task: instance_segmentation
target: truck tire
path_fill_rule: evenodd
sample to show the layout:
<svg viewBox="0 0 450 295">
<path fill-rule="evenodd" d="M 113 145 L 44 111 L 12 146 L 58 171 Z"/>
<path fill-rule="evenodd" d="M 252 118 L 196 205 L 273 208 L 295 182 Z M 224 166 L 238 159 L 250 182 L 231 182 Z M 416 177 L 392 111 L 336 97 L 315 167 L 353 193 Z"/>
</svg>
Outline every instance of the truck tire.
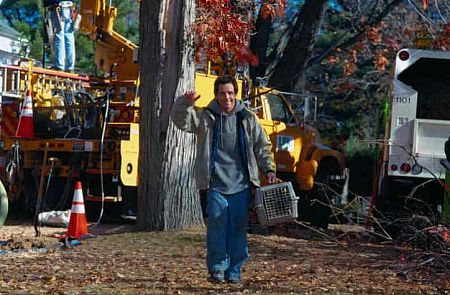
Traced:
<svg viewBox="0 0 450 295">
<path fill-rule="evenodd" d="M 310 203 L 311 203 L 311 210 L 310 221 L 311 225 L 325 229 L 328 229 L 329 223 L 329 218 L 332 211 L 330 207 L 330 203 L 328 199 L 328 195 L 326 189 L 326 187 L 322 186 L 317 186 L 315 185 Z"/>
<path fill-rule="evenodd" d="M 339 174 L 339 170 L 338 166 L 336 162 L 331 160 L 322 160 L 319 165 L 319 166 L 314 182 L 315 183 L 313 188 L 310 200 L 311 208 L 310 221 L 311 225 L 319 227 L 327 230 L 329 223 L 329 219 L 332 213 L 331 206 L 332 205 L 331 198 L 332 197 L 331 192 L 332 191 L 327 188 L 331 185 L 330 180 L 330 176 Z"/>
<path fill-rule="evenodd" d="M 35 215 L 38 190 L 36 183 L 30 170 L 24 170 L 24 175 L 22 181 L 18 184 L 19 190 L 19 199 L 16 201 L 11 203 L 10 213 L 15 215 L 16 218 L 21 219 L 26 219 L 31 218 Z"/>
<path fill-rule="evenodd" d="M 3 226 L 8 214 L 8 199 L 7 194 L 2 182 L 0 181 L 0 228 Z"/>
</svg>

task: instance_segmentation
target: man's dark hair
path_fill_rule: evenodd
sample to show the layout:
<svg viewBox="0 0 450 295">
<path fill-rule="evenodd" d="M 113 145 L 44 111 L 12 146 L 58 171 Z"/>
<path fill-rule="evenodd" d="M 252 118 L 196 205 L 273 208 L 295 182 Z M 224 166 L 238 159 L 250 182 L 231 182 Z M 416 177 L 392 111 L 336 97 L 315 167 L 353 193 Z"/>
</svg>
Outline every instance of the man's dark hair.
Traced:
<svg viewBox="0 0 450 295">
<path fill-rule="evenodd" d="M 227 84 L 229 83 L 233 84 L 234 89 L 234 93 L 237 94 L 238 92 L 238 84 L 236 80 L 233 76 L 227 75 L 223 75 L 225 76 L 220 76 L 215 80 L 214 85 L 214 95 L 217 95 L 218 93 L 219 85 Z"/>
</svg>

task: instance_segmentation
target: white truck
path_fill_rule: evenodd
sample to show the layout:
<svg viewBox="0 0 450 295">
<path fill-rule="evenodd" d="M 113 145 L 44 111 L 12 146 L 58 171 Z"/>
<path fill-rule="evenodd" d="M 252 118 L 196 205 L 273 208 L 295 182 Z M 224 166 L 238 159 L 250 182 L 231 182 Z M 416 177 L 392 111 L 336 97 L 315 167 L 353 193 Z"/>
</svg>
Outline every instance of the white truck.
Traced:
<svg viewBox="0 0 450 295">
<path fill-rule="evenodd" d="M 383 164 L 379 179 L 377 206 L 384 213 L 397 219 L 407 216 L 418 215 L 426 217 L 431 223 L 439 220 L 441 211 L 444 191 L 441 181 L 445 178 L 445 168 L 440 164 L 440 160 L 445 159 L 444 146 L 450 135 L 450 52 L 429 50 L 411 49 L 402 49 L 397 54 L 393 71 L 393 81 L 386 123 L 385 138 L 386 147 L 383 156 Z M 401 229 L 397 226 L 396 231 Z"/>
</svg>

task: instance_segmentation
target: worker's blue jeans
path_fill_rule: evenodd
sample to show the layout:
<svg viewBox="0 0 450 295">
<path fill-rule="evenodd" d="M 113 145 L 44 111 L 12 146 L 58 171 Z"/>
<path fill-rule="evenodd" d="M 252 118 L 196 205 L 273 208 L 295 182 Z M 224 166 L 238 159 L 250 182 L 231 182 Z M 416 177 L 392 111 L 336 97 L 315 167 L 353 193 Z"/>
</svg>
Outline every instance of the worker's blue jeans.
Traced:
<svg viewBox="0 0 450 295">
<path fill-rule="evenodd" d="M 54 37 L 54 67 L 60 70 L 65 70 L 70 71 L 74 69 L 75 61 L 75 44 L 74 35 L 71 16 L 71 8 L 61 8 L 59 22 L 60 20 L 60 28 L 62 29 L 56 31 Z M 51 17 L 57 17 L 56 15 L 54 16 Z"/>
<path fill-rule="evenodd" d="M 248 257 L 247 229 L 249 197 L 250 195 L 250 189 L 246 189 L 238 193 L 229 195 L 224 195 L 218 192 L 212 190 L 208 190 L 207 195 L 207 259 L 207 267 L 210 272 L 224 272 L 225 278 L 233 280 L 240 280 L 241 269 Z"/>
</svg>

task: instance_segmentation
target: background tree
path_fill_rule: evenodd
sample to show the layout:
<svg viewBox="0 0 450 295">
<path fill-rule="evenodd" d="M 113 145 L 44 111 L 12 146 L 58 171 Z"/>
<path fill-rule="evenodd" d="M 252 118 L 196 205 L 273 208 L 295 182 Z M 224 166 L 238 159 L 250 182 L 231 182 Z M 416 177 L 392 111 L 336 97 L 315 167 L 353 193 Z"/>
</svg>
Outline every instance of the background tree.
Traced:
<svg viewBox="0 0 450 295">
<path fill-rule="evenodd" d="M 40 13 L 42 9 L 42 5 L 41 1 L 25 0 L 3 0 L 1 4 L 1 10 L 3 18 L 7 20 L 10 26 L 17 29 L 24 23 L 28 24 L 30 28 L 30 32 L 34 33 L 38 29 L 40 25 L 39 20 L 41 18 Z"/>
<path fill-rule="evenodd" d="M 116 0 L 112 2 L 118 11 L 118 15 L 114 24 L 114 29 L 120 34 L 124 36 L 129 40 L 136 44 L 140 43 L 139 42 L 139 5 L 138 1 L 134 0 L 118 1 Z"/>
<path fill-rule="evenodd" d="M 258 11 L 254 29 L 255 33 L 250 35 L 250 48 L 258 58 L 258 64 L 250 66 L 250 77 L 255 84 L 258 77 L 265 77 L 265 70 L 268 65 L 269 61 L 273 59 L 273 57 L 267 56 L 267 52 L 270 46 L 271 35 L 273 35 L 274 23 L 277 17 L 282 17 L 287 3 L 278 1 L 277 5 L 275 7 L 270 1 L 264 1 Z M 292 9 L 285 12 L 288 17 L 293 13 Z M 293 3 L 290 4 L 293 6 L 299 4 Z M 276 51 L 272 51 L 273 54 Z"/>
<path fill-rule="evenodd" d="M 28 40 L 30 48 L 30 54 L 29 56 L 38 60 L 42 60 L 43 52 L 42 48 L 43 42 L 42 31 L 43 33 L 43 24 L 41 20 L 41 14 L 43 11 L 41 1 L 25 0 L 2 0 L 0 7 L 0 18 L 6 20 L 9 25 L 16 30 L 21 33 L 21 38 Z M 22 55 L 25 55 L 25 52 L 21 52 Z"/>
<path fill-rule="evenodd" d="M 448 31 L 449 5 L 444 1 L 434 1 L 431 5 L 426 1 L 399 0 L 383 1 L 292 1 L 287 2 L 288 15 L 267 19 L 260 10 L 256 23 L 256 31 L 252 36 L 252 48 L 262 62 L 251 71 L 253 80 L 258 76 L 267 81 L 269 86 L 284 90 L 298 92 L 319 97 L 321 118 L 324 123 L 318 126 L 322 129 L 327 126 L 334 131 L 338 125 L 345 129 L 344 133 L 352 133 L 361 138 L 376 138 L 377 119 L 389 85 L 389 70 L 395 54 L 401 47 L 415 47 L 414 41 L 418 28 L 424 31 L 425 38 L 430 39 L 429 48 L 448 49 Z M 259 40 L 272 40 L 267 43 Z M 266 48 L 261 48 L 261 44 L 265 44 Z"/>
<path fill-rule="evenodd" d="M 429 6 L 426 10 L 420 1 L 389 1 L 384 3 L 371 1 L 362 2 L 358 5 L 351 1 L 338 1 L 342 5 L 337 9 L 327 9 L 317 39 L 316 45 L 313 50 L 304 71 L 305 79 L 303 90 L 314 94 L 321 98 L 321 111 L 335 118 L 344 128 L 344 133 L 353 134 L 359 138 L 368 139 L 382 136 L 380 127 L 384 124 L 377 119 L 381 117 L 384 102 L 389 89 L 390 81 L 390 68 L 397 52 L 401 48 L 418 46 L 417 38 L 427 38 L 429 42 L 425 48 L 448 49 L 442 39 L 446 31 L 445 22 L 450 16 L 450 10 L 445 1 L 435 1 L 433 6 Z M 425 33 L 417 34 L 425 29 Z"/>
<path fill-rule="evenodd" d="M 303 68 L 310 55 L 315 40 L 316 34 L 320 26 L 322 18 L 325 8 L 326 0 L 307 0 L 303 6 L 288 32 L 288 36 L 282 37 L 276 50 L 276 55 L 272 55 L 273 61 L 266 70 L 266 76 L 270 78 L 268 84 L 281 90 L 289 90 L 292 86 L 292 82 L 297 82 L 291 77 L 299 77 L 299 74 L 303 72 Z M 288 42 L 284 42 L 283 38 L 288 38 Z"/>
<path fill-rule="evenodd" d="M 248 46 L 248 41 L 252 28 L 251 18 L 249 16 L 252 12 L 254 8 L 252 1 L 208 0 L 197 0 L 197 15 L 194 26 L 195 38 L 195 45 L 196 61 L 203 59 L 200 57 L 205 56 L 207 60 L 219 63 L 223 62 L 222 58 L 224 54 L 228 54 L 233 57 L 236 61 L 256 65 L 258 62 L 257 58 Z"/>
<path fill-rule="evenodd" d="M 195 135 L 185 133 L 177 129 L 169 119 L 171 106 L 176 96 L 180 96 L 188 90 L 193 89 L 194 79 L 193 47 L 192 36 L 188 33 L 195 17 L 195 6 L 193 0 L 173 1 L 165 0 L 163 1 L 142 1 L 140 9 L 140 35 L 147 37 L 141 39 L 140 54 L 141 73 L 140 104 L 140 159 L 139 172 L 140 178 L 138 204 L 138 225 L 141 229 L 150 230 L 161 230 L 176 229 L 203 224 L 200 205 L 195 183 L 193 178 L 195 147 Z"/>
</svg>

